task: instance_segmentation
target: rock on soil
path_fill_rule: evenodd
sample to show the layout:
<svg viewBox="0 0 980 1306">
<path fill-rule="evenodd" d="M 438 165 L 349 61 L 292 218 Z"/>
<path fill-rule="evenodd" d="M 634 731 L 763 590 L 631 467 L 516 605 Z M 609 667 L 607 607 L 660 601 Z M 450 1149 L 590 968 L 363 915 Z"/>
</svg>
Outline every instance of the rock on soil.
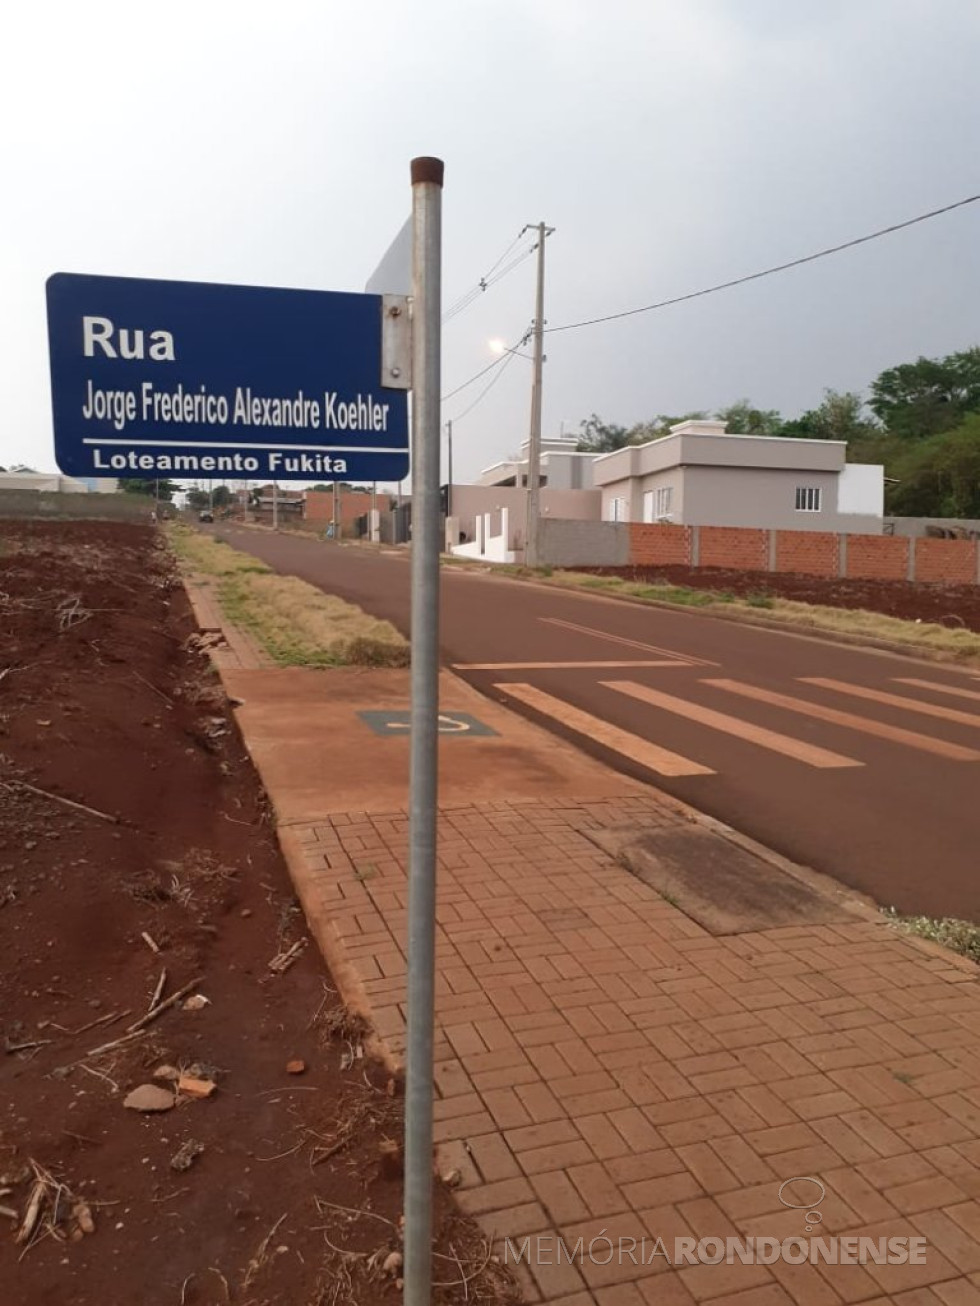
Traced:
<svg viewBox="0 0 980 1306">
<path fill-rule="evenodd" d="M 129 1109 L 148 1113 L 169 1111 L 175 1107 L 175 1098 L 173 1093 L 156 1085 L 145 1084 L 138 1087 L 128 1094 L 123 1102 L 123 1106 Z"/>
</svg>

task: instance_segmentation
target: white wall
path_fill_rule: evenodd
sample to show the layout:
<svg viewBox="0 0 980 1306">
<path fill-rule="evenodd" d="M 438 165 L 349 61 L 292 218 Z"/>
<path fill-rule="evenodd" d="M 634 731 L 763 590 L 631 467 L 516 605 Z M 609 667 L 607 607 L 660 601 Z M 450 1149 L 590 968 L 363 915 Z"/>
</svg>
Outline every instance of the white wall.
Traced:
<svg viewBox="0 0 980 1306">
<path fill-rule="evenodd" d="M 499 563 L 512 563 L 517 561 L 517 553 L 511 548 L 509 510 L 503 507 L 500 511 L 500 533 L 496 535 L 491 534 L 491 514 L 487 513 L 476 517 L 475 524 L 475 540 L 469 543 L 453 545 L 451 551 L 454 555 Z"/>
<path fill-rule="evenodd" d="M 881 517 L 884 509 L 884 469 L 883 465 L 847 464 L 840 473 L 838 489 L 838 513 L 856 513 Z"/>
</svg>

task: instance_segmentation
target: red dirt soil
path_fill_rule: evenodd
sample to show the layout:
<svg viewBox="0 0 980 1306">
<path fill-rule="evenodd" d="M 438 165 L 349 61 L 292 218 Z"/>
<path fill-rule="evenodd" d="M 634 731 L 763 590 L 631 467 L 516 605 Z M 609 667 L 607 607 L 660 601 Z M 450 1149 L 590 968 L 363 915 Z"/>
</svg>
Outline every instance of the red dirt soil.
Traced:
<svg viewBox="0 0 980 1306">
<path fill-rule="evenodd" d="M 125 524 L 0 522 L 0 1209 L 0 1278 L 3 1300 L 25 1306 L 195 1306 L 397 1302 L 401 1292 L 368 1255 L 398 1250 L 402 1192 L 397 1160 L 383 1164 L 381 1143 L 401 1140 L 401 1089 L 381 1067 L 360 1055 L 360 1032 L 342 1009 L 302 918 L 271 827 L 266 802 L 213 671 L 195 636 L 189 606 L 168 552 L 151 528 Z M 513 1300 L 513 1289 L 495 1261 L 463 1287 L 450 1242 L 470 1275 L 487 1260 L 481 1230 L 458 1214 L 447 1188 L 436 1189 L 437 1279 L 457 1282 L 434 1293 L 439 1302 Z M 219 1087 L 206 1101 L 183 1097 L 163 1114 L 124 1109 L 123 1097 L 165 1063 L 213 1079 Z M 169 1008 L 133 1041 L 97 1054 L 146 1013 L 165 969 L 165 998 L 189 984 L 210 1000 L 202 1009 Z M 52 1177 L 32 1235 L 17 1244 L 39 1173 Z M 300 959 L 278 974 L 267 963 L 298 942 Z M 25 784 L 105 813 L 109 821 L 31 791 Z M 287 1074 L 287 1062 L 305 1062 L 303 1074 Z"/>
<path fill-rule="evenodd" d="M 819 578 L 797 574 L 666 565 L 582 568 L 575 570 L 604 575 L 614 575 L 642 583 L 663 583 L 695 589 L 716 591 L 737 596 L 771 596 L 812 604 L 855 610 L 861 609 L 913 621 L 917 620 L 980 632 L 980 585 L 939 585 L 898 581 Z"/>
</svg>

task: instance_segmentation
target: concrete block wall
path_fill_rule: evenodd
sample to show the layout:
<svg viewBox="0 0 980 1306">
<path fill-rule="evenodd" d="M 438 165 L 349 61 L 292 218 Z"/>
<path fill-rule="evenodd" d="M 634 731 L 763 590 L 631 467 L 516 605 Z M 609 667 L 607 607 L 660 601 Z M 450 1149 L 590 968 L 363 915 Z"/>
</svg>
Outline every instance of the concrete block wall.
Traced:
<svg viewBox="0 0 980 1306">
<path fill-rule="evenodd" d="M 618 523 L 541 517 L 539 525 L 539 550 L 542 561 L 557 567 L 594 566 L 627 566 L 631 561 L 630 527 L 625 523 Z"/>
<path fill-rule="evenodd" d="M 0 518 L 35 519 L 82 519 L 136 521 L 149 522 L 155 506 L 153 498 L 126 494 L 68 493 L 16 489 L 0 491 Z"/>
</svg>

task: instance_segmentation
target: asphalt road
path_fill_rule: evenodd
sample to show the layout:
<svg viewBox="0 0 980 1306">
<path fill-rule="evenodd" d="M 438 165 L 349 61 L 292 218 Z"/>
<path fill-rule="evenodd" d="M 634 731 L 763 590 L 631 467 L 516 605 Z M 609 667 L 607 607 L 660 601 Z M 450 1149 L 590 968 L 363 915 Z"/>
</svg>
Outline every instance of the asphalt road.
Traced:
<svg viewBox="0 0 980 1306">
<path fill-rule="evenodd" d="M 946 666 L 747 626 L 694 612 L 661 610 L 446 567 L 442 574 L 442 645 L 444 660 L 480 690 L 619 767 L 649 782 L 784 854 L 906 912 L 980 920 L 980 678 Z M 383 617 L 410 633 L 409 568 L 406 555 L 224 526 L 220 530 L 235 546 Z"/>
</svg>

